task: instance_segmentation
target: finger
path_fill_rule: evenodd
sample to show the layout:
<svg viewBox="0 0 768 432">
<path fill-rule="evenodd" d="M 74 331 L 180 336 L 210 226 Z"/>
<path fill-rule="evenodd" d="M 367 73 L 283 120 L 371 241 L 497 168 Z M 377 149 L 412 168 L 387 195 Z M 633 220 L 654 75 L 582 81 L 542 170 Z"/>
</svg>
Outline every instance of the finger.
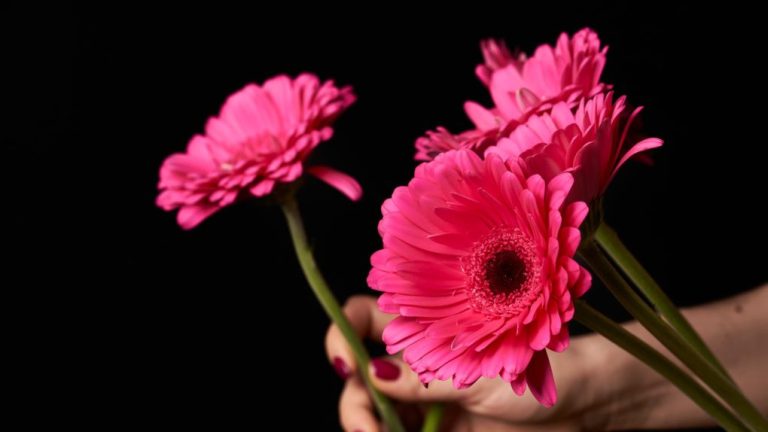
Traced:
<svg viewBox="0 0 768 432">
<path fill-rule="evenodd" d="M 418 375 L 411 370 L 401 359 L 392 357 L 372 359 L 369 374 L 374 385 L 383 393 L 395 399 L 408 402 L 449 401 L 460 401 L 468 395 L 466 390 L 456 390 L 449 381 L 432 380 L 427 387 L 419 380 Z"/>
<path fill-rule="evenodd" d="M 346 303 L 343 310 L 359 337 L 363 338 L 367 337 L 379 341 L 384 328 L 395 316 L 383 313 L 378 309 L 375 298 L 370 296 L 352 296 Z M 325 340 L 326 352 L 337 373 L 344 378 L 356 372 L 357 368 L 352 352 L 344 336 L 336 325 L 332 324 L 328 329 Z"/>
<path fill-rule="evenodd" d="M 352 376 L 346 383 L 341 395 L 339 405 L 339 413 L 342 426 L 345 431 L 353 432 L 374 432 L 378 431 L 378 427 L 376 419 L 373 414 L 372 402 L 362 381 L 359 376 Z"/>
</svg>

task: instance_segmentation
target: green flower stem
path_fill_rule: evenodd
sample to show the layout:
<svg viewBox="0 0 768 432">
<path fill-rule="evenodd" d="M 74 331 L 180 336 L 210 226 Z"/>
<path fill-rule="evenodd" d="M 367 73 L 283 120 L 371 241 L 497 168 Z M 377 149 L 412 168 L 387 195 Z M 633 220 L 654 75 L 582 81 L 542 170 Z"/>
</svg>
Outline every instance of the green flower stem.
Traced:
<svg viewBox="0 0 768 432">
<path fill-rule="evenodd" d="M 421 431 L 424 432 L 437 432 L 440 426 L 443 415 L 446 406 L 442 403 L 432 403 L 429 407 L 427 412 L 425 418 Z"/>
<path fill-rule="evenodd" d="M 710 415 L 724 428 L 728 431 L 749 431 L 739 419 L 704 388 L 681 369 L 654 349 L 626 330 L 594 309 L 581 299 L 575 303 L 576 309 L 575 319 L 587 327 L 600 334 L 653 369 L 677 387 L 693 401 Z"/>
<path fill-rule="evenodd" d="M 291 193 L 281 199 L 282 208 L 288 223 L 294 247 L 304 273 L 316 297 L 329 317 L 339 328 L 353 351 L 361 376 L 366 384 L 380 416 L 390 432 L 404 432 L 405 430 L 401 423 L 393 406 L 387 398 L 374 388 L 371 383 L 367 372 L 370 358 L 363 344 L 341 309 L 321 273 L 317 265 L 307 239 L 296 199 Z"/>
<path fill-rule="evenodd" d="M 595 239 L 611 260 L 615 263 L 669 324 L 710 363 L 724 375 L 733 381 L 725 369 L 688 321 L 652 277 L 625 246 L 613 229 L 603 222 L 598 228 L 595 234 Z"/>
<path fill-rule="evenodd" d="M 589 241 L 583 245 L 580 252 L 582 256 L 606 286 L 627 311 L 633 316 L 653 335 L 732 408 L 743 421 L 755 432 L 768 432 L 768 422 L 752 404 L 733 384 L 730 380 L 716 369 L 706 360 L 702 357 L 665 322 L 661 320 L 651 308 L 630 287 L 619 272 L 605 256 L 596 243 Z"/>
</svg>

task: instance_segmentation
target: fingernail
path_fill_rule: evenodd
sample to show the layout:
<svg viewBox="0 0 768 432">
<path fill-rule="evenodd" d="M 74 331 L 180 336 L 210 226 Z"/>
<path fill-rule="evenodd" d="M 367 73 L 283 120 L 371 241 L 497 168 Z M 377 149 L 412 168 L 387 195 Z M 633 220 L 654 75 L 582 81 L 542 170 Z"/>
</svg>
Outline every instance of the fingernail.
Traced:
<svg viewBox="0 0 768 432">
<path fill-rule="evenodd" d="M 429 385 L 429 383 L 422 383 L 424 388 L 427 389 L 428 389 Z"/>
<path fill-rule="evenodd" d="M 343 359 L 337 356 L 333 360 L 333 365 L 334 369 L 338 375 L 342 380 L 346 380 L 351 375 L 351 371 L 349 367 Z"/>
<path fill-rule="evenodd" d="M 392 381 L 396 380 L 400 374 L 400 370 L 398 366 L 389 361 L 382 359 L 377 358 L 372 360 L 371 363 L 373 367 L 375 376 L 381 380 Z"/>
</svg>

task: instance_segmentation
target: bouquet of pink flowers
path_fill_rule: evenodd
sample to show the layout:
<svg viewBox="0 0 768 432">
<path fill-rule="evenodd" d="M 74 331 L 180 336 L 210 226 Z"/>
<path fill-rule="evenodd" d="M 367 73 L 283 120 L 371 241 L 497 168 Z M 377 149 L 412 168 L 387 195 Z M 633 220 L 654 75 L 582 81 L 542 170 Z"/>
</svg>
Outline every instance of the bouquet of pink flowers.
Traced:
<svg viewBox="0 0 768 432">
<path fill-rule="evenodd" d="M 378 226 L 384 247 L 372 255 L 368 286 L 380 292 L 379 309 L 396 317 L 384 329 L 383 340 L 390 355 L 399 353 L 425 386 L 434 380 L 450 380 L 457 389 L 469 388 L 482 377 L 503 379 L 518 396 L 528 390 L 543 407 L 557 405 L 557 392 L 549 358 L 569 348 L 568 323 L 574 319 L 601 334 L 663 375 L 728 430 L 768 431 L 768 422 L 745 396 L 684 317 L 603 220 L 602 197 L 621 167 L 631 159 L 650 159 L 644 152 L 663 145 L 660 138 L 641 138 L 633 124 L 642 108 L 630 109 L 626 96 L 617 96 L 601 78 L 607 51 L 593 30 L 584 29 L 571 36 L 562 33 L 554 46 L 542 45 L 530 55 L 512 53 L 503 42 L 490 40 L 481 43 L 484 62 L 474 70 L 494 100 L 491 108 L 469 101 L 463 107 L 476 128 L 456 134 L 441 126 L 416 140 L 416 160 L 420 161 L 409 184 L 397 188 L 382 205 L 382 218 Z M 370 358 L 322 277 L 308 245 L 295 195 L 305 172 L 329 184 L 354 201 L 360 198 L 363 190 L 353 178 L 331 167 L 304 164 L 315 147 L 331 138 L 333 121 L 356 100 L 352 90 L 304 73 L 295 78 L 280 76 L 247 86 L 229 97 L 218 115 L 207 122 L 204 134 L 193 136 L 185 152 L 168 156 L 160 171 L 158 206 L 168 211 L 178 209 L 177 220 L 182 229 L 192 229 L 218 210 L 244 199 L 270 197 L 283 208 L 302 269 L 319 302 L 349 342 L 359 367 L 366 368 Z M 646 329 L 687 367 L 686 371 L 580 299 L 590 287 L 593 273 Z M 390 402 L 362 374 L 383 422 L 392 432 L 404 430 Z M 425 430 L 438 427 L 440 407 L 431 412 Z"/>
</svg>

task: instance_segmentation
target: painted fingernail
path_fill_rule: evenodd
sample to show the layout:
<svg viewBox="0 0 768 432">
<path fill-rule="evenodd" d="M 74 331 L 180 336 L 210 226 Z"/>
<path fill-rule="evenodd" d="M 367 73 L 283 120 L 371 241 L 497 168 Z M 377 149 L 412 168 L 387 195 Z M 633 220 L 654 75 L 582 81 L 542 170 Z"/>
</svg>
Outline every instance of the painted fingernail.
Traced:
<svg viewBox="0 0 768 432">
<path fill-rule="evenodd" d="M 334 369 L 338 375 L 342 380 L 346 380 L 351 375 L 351 371 L 349 367 L 343 359 L 337 356 L 333 360 L 333 365 Z"/>
<path fill-rule="evenodd" d="M 389 361 L 382 359 L 372 359 L 371 363 L 373 367 L 375 376 L 381 380 L 392 381 L 396 380 L 400 374 L 400 370 L 398 366 Z"/>
</svg>

